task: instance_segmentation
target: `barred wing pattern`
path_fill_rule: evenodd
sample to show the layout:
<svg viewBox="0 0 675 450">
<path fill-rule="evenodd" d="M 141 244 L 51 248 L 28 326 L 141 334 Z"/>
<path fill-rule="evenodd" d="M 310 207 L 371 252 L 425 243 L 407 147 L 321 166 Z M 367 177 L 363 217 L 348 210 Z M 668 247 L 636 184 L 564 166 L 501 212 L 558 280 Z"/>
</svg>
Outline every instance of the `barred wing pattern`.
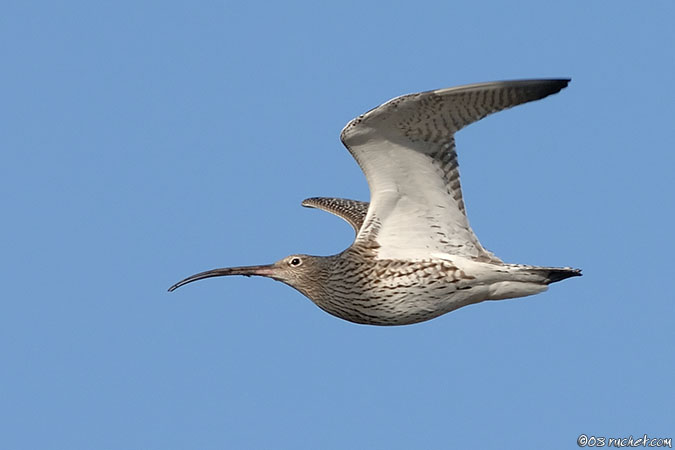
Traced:
<svg viewBox="0 0 675 450">
<path fill-rule="evenodd" d="M 369 203 L 360 201 L 340 198 L 314 197 L 303 200 L 302 206 L 320 209 L 333 214 L 341 218 L 350 224 L 357 234 L 362 226 L 369 207 Z"/>
<path fill-rule="evenodd" d="M 525 80 L 482 83 L 400 96 L 360 116 L 348 123 L 341 133 L 341 140 L 361 167 L 369 183 L 371 198 L 364 225 L 360 227 L 355 243 L 372 246 L 374 240 L 379 247 L 378 258 L 384 259 L 427 258 L 439 254 L 459 255 L 481 261 L 501 261 L 483 248 L 469 225 L 462 196 L 454 138 L 456 132 L 490 114 L 524 103 L 540 99 L 558 92 L 569 84 L 567 79 L 549 79 L 545 80 Z"/>
</svg>

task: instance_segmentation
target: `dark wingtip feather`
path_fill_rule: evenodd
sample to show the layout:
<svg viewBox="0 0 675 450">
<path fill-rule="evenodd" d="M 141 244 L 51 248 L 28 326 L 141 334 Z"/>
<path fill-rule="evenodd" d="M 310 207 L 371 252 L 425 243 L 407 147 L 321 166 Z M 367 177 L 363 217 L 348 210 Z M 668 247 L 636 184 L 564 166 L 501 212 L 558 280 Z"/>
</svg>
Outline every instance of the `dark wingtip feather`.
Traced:
<svg viewBox="0 0 675 450">
<path fill-rule="evenodd" d="M 571 79 L 569 78 L 564 78 L 560 79 L 556 79 L 546 80 L 549 81 L 549 85 L 550 91 L 548 95 L 559 92 L 563 89 L 567 87 L 571 81 Z"/>
</svg>

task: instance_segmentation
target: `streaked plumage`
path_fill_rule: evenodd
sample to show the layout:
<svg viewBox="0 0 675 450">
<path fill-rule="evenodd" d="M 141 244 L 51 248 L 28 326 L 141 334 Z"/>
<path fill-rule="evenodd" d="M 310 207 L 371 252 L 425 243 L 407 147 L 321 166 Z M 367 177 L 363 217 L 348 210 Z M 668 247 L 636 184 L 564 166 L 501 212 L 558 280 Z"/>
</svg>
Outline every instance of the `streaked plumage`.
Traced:
<svg viewBox="0 0 675 450">
<path fill-rule="evenodd" d="M 328 313 L 353 322 L 377 325 L 400 325 L 425 321 L 466 305 L 483 301 L 520 297 L 543 292 L 550 283 L 581 274 L 579 269 L 530 266 L 504 263 L 482 246 L 469 225 L 461 190 L 454 134 L 466 126 L 494 112 L 551 95 L 566 87 L 570 80 L 552 79 L 483 83 L 425 92 L 398 97 L 352 120 L 342 131 L 341 139 L 366 175 L 371 193 L 371 203 L 336 198 L 310 198 L 302 202 L 303 206 L 318 208 L 334 214 L 348 222 L 356 232 L 355 242 L 340 254 L 325 257 L 292 255 L 271 265 L 217 269 L 194 275 L 170 287 L 170 291 L 190 282 L 205 278 L 226 275 L 259 275 L 282 281 L 300 291 Z"/>
</svg>

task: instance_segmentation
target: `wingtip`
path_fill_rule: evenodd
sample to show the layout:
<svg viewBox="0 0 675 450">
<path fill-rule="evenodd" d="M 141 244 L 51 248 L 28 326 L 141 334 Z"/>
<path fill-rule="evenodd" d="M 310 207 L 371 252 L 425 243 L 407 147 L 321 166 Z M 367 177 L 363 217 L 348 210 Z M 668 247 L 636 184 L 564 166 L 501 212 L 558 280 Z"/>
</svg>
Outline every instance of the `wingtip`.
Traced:
<svg viewBox="0 0 675 450">
<path fill-rule="evenodd" d="M 551 78 L 549 79 L 542 79 L 522 80 L 523 84 L 530 84 L 536 86 L 541 89 L 545 90 L 548 93 L 545 95 L 550 95 L 558 92 L 567 87 L 571 81 L 571 78 Z M 518 83 L 518 80 L 514 80 L 513 83 Z"/>
<path fill-rule="evenodd" d="M 313 207 L 317 199 L 316 197 L 310 197 L 312 198 L 307 198 L 303 200 L 302 199 L 301 206 L 309 208 Z"/>
<path fill-rule="evenodd" d="M 554 79 L 554 80 L 559 87 L 559 90 L 561 90 L 567 87 L 571 81 L 571 78 L 561 78 L 559 79 Z"/>
<path fill-rule="evenodd" d="M 558 93 L 567 87 L 571 81 L 571 78 L 554 78 L 550 79 L 524 80 L 524 83 L 531 83 L 536 93 L 535 95 L 536 99 L 540 99 Z"/>
</svg>

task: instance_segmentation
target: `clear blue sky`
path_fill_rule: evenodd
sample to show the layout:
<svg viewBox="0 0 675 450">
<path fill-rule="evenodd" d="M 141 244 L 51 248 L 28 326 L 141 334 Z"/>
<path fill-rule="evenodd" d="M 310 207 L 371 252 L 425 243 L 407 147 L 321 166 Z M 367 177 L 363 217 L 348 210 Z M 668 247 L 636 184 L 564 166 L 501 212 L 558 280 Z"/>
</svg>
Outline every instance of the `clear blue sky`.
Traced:
<svg viewBox="0 0 675 450">
<path fill-rule="evenodd" d="M 638 436 L 675 437 L 673 246 L 674 199 L 675 3 L 668 0 L 597 2 L 319 2 L 5 2 L 0 23 L 0 79 L 2 312 L 0 318 L 0 447 L 4 449 L 481 448 L 576 448 L 578 434 L 615 437 Z M 333 254 L 350 245 L 353 231 L 336 217 L 300 207 L 301 199 L 319 195 L 369 199 L 366 180 L 337 137 L 344 124 L 353 117 L 399 94 L 481 81 L 536 77 L 572 77 L 571 86 L 558 95 L 490 117 L 458 134 L 458 146 L 469 219 L 484 245 L 509 262 L 582 267 L 585 276 L 559 283 L 540 296 L 471 306 L 419 325 L 389 328 L 359 326 L 328 316 L 294 290 L 270 280 L 242 277 L 202 281 L 169 294 L 166 289 L 184 276 L 214 267 L 271 262 L 292 253 Z"/>
</svg>

